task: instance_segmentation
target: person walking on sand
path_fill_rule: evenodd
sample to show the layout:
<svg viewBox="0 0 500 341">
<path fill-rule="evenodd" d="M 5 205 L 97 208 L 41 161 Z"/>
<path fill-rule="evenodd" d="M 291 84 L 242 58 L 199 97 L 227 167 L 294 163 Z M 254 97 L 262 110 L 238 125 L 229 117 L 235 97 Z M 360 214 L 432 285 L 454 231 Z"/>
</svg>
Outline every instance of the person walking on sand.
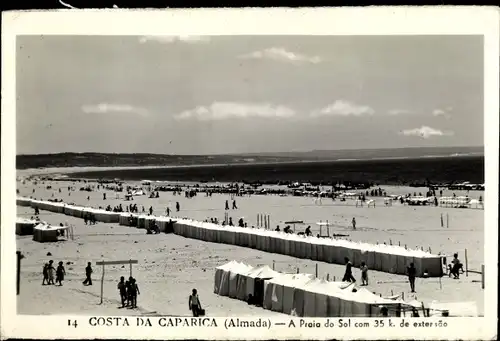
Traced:
<svg viewBox="0 0 500 341">
<path fill-rule="evenodd" d="M 169 216 L 170 216 L 170 209 L 168 206 L 166 209 L 166 215 Z"/>
<path fill-rule="evenodd" d="M 62 281 L 64 280 L 65 272 L 64 266 L 62 261 L 60 261 L 56 270 L 56 283 L 59 283 L 59 286 L 62 286 Z"/>
<path fill-rule="evenodd" d="M 131 301 L 131 307 L 133 308 L 137 308 L 137 295 L 140 294 L 138 286 L 136 283 L 136 281 L 134 278 L 130 278 L 130 288 L 129 286 Z"/>
<path fill-rule="evenodd" d="M 352 219 L 352 224 L 353 230 L 356 230 L 356 220 L 354 216 Z"/>
<path fill-rule="evenodd" d="M 362 261 L 361 265 L 360 270 L 361 268 L 361 276 L 362 286 L 367 286 L 368 284 L 368 268 L 364 261 L 363 263 Z"/>
<path fill-rule="evenodd" d="M 48 270 L 49 264 L 47 263 L 45 263 L 43 267 L 43 272 L 42 270 L 43 278 L 42 285 L 46 285 L 49 284 Z"/>
<path fill-rule="evenodd" d="M 193 315 L 193 317 L 198 317 L 201 311 L 201 303 L 198 296 L 197 291 L 198 290 L 194 289 L 193 288 L 192 293 L 189 297 L 189 310 L 191 310 Z"/>
<path fill-rule="evenodd" d="M 233 199 L 232 204 L 232 209 L 238 209 L 237 205 L 236 204 L 236 200 Z"/>
<path fill-rule="evenodd" d="M 180 210 L 180 203 L 178 202 L 176 202 L 176 211 L 179 212 Z"/>
<path fill-rule="evenodd" d="M 91 275 L 93 272 L 91 265 L 91 262 L 88 262 L 88 264 L 85 270 L 86 270 L 86 278 L 84 282 L 82 283 L 85 285 L 92 285 L 92 282 Z"/>
<path fill-rule="evenodd" d="M 414 263 L 410 263 L 409 267 L 407 269 L 408 277 L 410 285 L 411 292 L 414 293 L 415 293 L 415 287 L 416 269 Z"/>
<path fill-rule="evenodd" d="M 229 203 L 227 199 L 225 202 L 225 210 L 229 210 Z"/>
<path fill-rule="evenodd" d="M 120 281 L 117 286 L 119 291 L 122 305 L 122 308 L 125 307 L 125 304 L 127 300 L 127 293 L 126 284 L 124 278 L 124 276 L 121 276 Z"/>
<path fill-rule="evenodd" d="M 55 270 L 53 266 L 53 260 L 51 260 L 49 261 L 48 270 L 48 284 L 50 285 L 54 285 L 54 270 Z"/>
<path fill-rule="evenodd" d="M 356 282 L 356 281 L 352 274 L 352 264 L 349 259 L 350 258 L 345 257 L 344 259 L 346 264 L 346 267 L 344 276 L 342 280 L 344 282 Z"/>
</svg>

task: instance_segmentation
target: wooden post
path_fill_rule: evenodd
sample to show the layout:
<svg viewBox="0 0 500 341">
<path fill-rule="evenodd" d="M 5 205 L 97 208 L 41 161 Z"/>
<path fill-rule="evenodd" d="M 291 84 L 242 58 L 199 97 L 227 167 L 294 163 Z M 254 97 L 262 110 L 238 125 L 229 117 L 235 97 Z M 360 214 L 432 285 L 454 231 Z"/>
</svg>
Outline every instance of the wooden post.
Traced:
<svg viewBox="0 0 500 341">
<path fill-rule="evenodd" d="M 316 263 L 315 268 L 315 275 L 317 279 L 318 277 L 318 263 Z"/>
<path fill-rule="evenodd" d="M 465 266 L 466 270 L 465 268 L 466 277 L 468 277 L 468 256 L 467 249 L 465 249 Z"/>
<path fill-rule="evenodd" d="M 257 220 L 256 225 L 258 229 L 259 226 L 259 214 L 257 214 Z"/>
<path fill-rule="evenodd" d="M 297 270 L 297 274 L 299 274 L 299 269 L 298 266 L 296 272 Z"/>
<path fill-rule="evenodd" d="M 442 212 L 440 218 L 441 223 L 441 227 L 444 227 L 443 216 Z"/>
<path fill-rule="evenodd" d="M 320 224 L 320 236 L 322 236 L 322 227 Z"/>
<path fill-rule="evenodd" d="M 483 263 L 481 266 L 481 273 L 482 289 L 486 288 L 485 287 L 485 267 Z"/>
<path fill-rule="evenodd" d="M 439 276 L 439 280 L 440 290 L 442 290 L 442 284 L 441 277 L 443 276 Z"/>
<path fill-rule="evenodd" d="M 446 217 L 446 225 L 448 229 L 449 227 L 449 216 L 447 212 Z"/>
<path fill-rule="evenodd" d="M 327 273 L 327 277 L 326 280 L 329 281 L 329 273 Z"/>
<path fill-rule="evenodd" d="M 402 292 L 402 299 L 404 302 L 404 292 Z"/>
<path fill-rule="evenodd" d="M 104 303 L 103 302 L 103 287 L 105 271 L 105 266 L 103 262 L 102 266 L 102 270 L 101 285 L 101 289 L 100 304 Z"/>
<path fill-rule="evenodd" d="M 130 267 L 130 277 L 132 277 L 132 262 L 130 259 L 130 265 L 129 263 Z"/>
<path fill-rule="evenodd" d="M 272 268 L 273 272 L 275 269 L 275 262 L 273 259 Z"/>
<path fill-rule="evenodd" d="M 327 236 L 330 237 L 329 230 L 329 225 L 327 225 Z"/>
<path fill-rule="evenodd" d="M 17 266 L 16 285 L 16 294 L 19 295 L 20 293 L 20 276 L 21 260 L 23 257 L 20 251 L 16 251 L 17 259 Z"/>
<path fill-rule="evenodd" d="M 268 217 L 268 228 L 271 229 L 270 216 L 269 214 Z"/>
</svg>

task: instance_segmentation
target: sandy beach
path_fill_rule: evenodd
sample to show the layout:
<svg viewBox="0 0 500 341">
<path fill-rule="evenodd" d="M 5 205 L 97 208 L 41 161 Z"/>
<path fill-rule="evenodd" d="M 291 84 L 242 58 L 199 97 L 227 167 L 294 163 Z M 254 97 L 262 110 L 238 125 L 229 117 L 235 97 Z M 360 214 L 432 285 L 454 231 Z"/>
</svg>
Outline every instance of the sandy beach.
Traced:
<svg viewBox="0 0 500 341">
<path fill-rule="evenodd" d="M 319 277 L 342 278 L 344 266 L 306 260 L 234 246 L 199 241 L 169 234 L 148 235 L 142 230 L 110 224 L 99 223 L 94 226 L 86 226 L 82 219 L 41 211 L 40 218 L 51 224 L 67 223 L 74 226 L 74 240 L 42 244 L 32 241 L 31 236 L 17 236 L 17 247 L 24 255 L 21 272 L 21 293 L 18 297 L 18 312 L 22 314 L 73 314 L 129 315 L 134 314 L 189 315 L 187 299 L 192 288 L 197 288 L 208 316 L 252 315 L 269 316 L 277 313 L 248 305 L 244 302 L 215 295 L 213 291 L 215 268 L 232 260 L 243 262 L 255 266 L 274 263 L 277 271 L 314 273 L 318 262 Z M 467 247 L 469 268 L 478 270 L 483 263 L 484 225 L 484 210 L 406 206 L 396 203 L 389 207 L 384 206 L 383 198 L 376 198 L 376 207 L 356 207 L 353 199 L 342 202 L 324 198 L 319 202 L 313 198 L 254 195 L 235 198 L 239 209 L 228 211 L 235 222 L 241 217 L 251 226 L 256 224 L 258 213 L 270 214 L 271 226 L 279 225 L 283 228 L 286 220 L 303 220 L 306 225 L 296 227 L 300 231 L 310 224 L 314 234 L 319 233 L 318 221 L 330 222 L 330 233 L 349 234 L 348 239 L 373 243 L 392 243 L 427 249 L 450 256 L 457 251 L 462 262 Z M 199 220 L 215 217 L 223 221 L 225 200 L 231 200 L 230 195 L 215 195 L 207 198 L 202 192 L 193 198 L 160 191 L 160 198 L 151 199 L 146 196 L 135 196 L 133 201 L 123 201 L 124 194 L 102 189 L 91 192 L 79 191 L 86 185 L 82 182 L 73 183 L 44 181 L 36 184 L 18 182 L 19 195 L 41 199 L 61 199 L 65 202 L 94 207 L 136 203 L 139 209 L 153 207 L 153 215 L 164 215 L 167 205 L 174 212 L 176 202 L 180 202 L 181 212 L 172 214 Z M 384 296 L 403 293 L 406 298 L 414 297 L 426 303 L 433 301 L 446 302 L 475 301 L 480 315 L 484 308 L 483 292 L 478 274 L 462 275 L 458 281 L 445 276 L 441 279 L 417 279 L 415 294 L 411 294 L 405 276 L 370 271 L 368 289 Z M 122 260 L 137 259 L 139 263 L 133 267 L 133 276 L 137 279 L 141 294 L 138 299 L 138 309 L 119 309 L 119 296 L 116 287 L 120 276 L 129 276 L 129 266 L 108 266 L 105 271 L 104 300 L 100 306 L 100 282 L 103 269 L 94 265 L 93 286 L 82 285 L 86 263 L 102 260 Z M 63 287 L 42 286 L 42 266 L 50 259 L 64 262 L 67 274 Z M 423 191 L 418 188 L 384 186 L 388 194 L 401 194 Z M 33 217 L 33 208 L 18 207 L 18 217 Z M 440 215 L 449 215 L 449 227 L 440 227 Z M 359 224 L 355 232 L 349 225 L 354 216 Z M 356 268 L 353 275 L 359 280 L 360 271 Z M 474 198 L 482 193 L 478 192 L 468 194 Z M 75 191 L 68 192 L 68 186 L 76 187 Z M 104 191 L 108 200 L 102 200 Z"/>
</svg>

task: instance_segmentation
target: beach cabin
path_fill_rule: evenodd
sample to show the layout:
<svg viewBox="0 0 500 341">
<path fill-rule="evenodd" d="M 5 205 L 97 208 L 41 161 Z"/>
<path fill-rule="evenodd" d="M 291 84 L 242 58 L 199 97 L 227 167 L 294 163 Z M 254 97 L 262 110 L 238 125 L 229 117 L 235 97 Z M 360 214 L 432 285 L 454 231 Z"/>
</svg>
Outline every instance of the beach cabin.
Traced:
<svg viewBox="0 0 500 341">
<path fill-rule="evenodd" d="M 16 235 L 33 235 L 33 230 L 35 225 L 39 224 L 40 222 L 36 220 L 21 218 L 18 217 L 16 220 Z"/>
<path fill-rule="evenodd" d="M 55 242 L 59 241 L 60 233 L 61 229 L 67 233 L 68 229 L 69 231 L 69 226 L 53 226 L 42 223 L 37 225 L 33 229 L 33 240 L 41 243 L 48 242 Z"/>
</svg>

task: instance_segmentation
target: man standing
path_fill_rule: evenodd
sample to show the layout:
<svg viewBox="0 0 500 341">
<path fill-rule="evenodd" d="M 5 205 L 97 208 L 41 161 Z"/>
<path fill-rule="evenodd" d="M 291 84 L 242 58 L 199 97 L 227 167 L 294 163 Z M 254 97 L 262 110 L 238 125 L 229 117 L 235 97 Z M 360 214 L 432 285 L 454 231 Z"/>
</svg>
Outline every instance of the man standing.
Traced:
<svg viewBox="0 0 500 341">
<path fill-rule="evenodd" d="M 92 285 L 92 282 L 91 275 L 93 272 L 92 268 L 91 267 L 91 262 L 88 262 L 88 264 L 85 270 L 86 270 L 86 278 L 84 282 L 82 283 L 85 285 Z"/>
<path fill-rule="evenodd" d="M 410 263 L 410 265 L 407 269 L 409 282 L 410 284 L 411 292 L 414 293 L 415 293 L 415 287 L 416 269 L 414 263 Z"/>
<path fill-rule="evenodd" d="M 345 257 L 344 259 L 346 263 L 346 267 L 344 276 L 342 281 L 347 282 L 356 282 L 356 281 L 352 274 L 352 264 L 349 259 L 350 258 Z"/>
</svg>

